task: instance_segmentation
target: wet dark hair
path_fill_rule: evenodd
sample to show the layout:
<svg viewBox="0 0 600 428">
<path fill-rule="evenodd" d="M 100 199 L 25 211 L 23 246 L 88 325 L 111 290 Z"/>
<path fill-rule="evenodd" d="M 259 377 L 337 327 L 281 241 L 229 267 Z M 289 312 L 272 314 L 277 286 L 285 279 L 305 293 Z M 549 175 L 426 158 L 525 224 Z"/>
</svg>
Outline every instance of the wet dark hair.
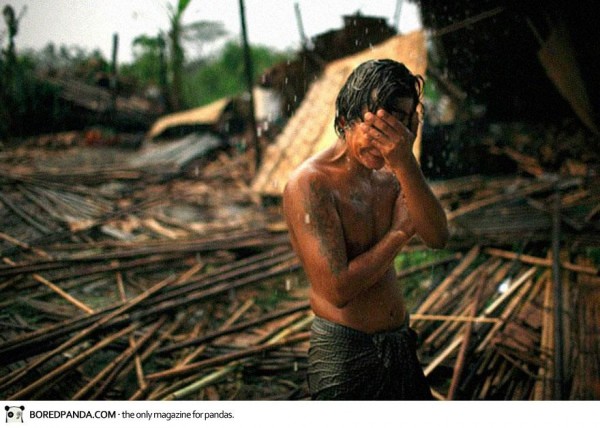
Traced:
<svg viewBox="0 0 600 428">
<path fill-rule="evenodd" d="M 369 112 L 375 112 L 379 107 L 389 111 L 394 110 L 394 102 L 399 98 L 409 97 L 413 99 L 415 107 L 421 102 L 424 81 L 422 76 L 413 74 L 404 64 L 390 59 L 380 59 L 365 62 L 358 66 L 350 75 L 338 94 L 336 101 L 336 112 L 334 126 L 337 134 L 342 137 L 345 132 L 344 127 L 362 119 L 363 109 L 365 105 Z"/>
</svg>

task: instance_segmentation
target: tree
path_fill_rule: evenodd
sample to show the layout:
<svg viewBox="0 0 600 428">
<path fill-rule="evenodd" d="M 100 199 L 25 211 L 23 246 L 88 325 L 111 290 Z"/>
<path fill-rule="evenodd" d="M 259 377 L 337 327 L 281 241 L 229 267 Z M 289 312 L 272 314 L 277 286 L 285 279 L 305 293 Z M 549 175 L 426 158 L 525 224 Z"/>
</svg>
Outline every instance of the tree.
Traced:
<svg viewBox="0 0 600 428">
<path fill-rule="evenodd" d="M 201 65 L 185 73 L 184 80 L 185 103 L 191 107 L 203 105 L 224 97 L 237 95 L 246 91 L 243 53 L 243 49 L 239 42 L 229 41 L 224 46 L 214 57 L 207 61 L 203 61 Z M 268 68 L 290 58 L 289 54 L 275 51 L 263 46 L 250 46 L 254 65 L 254 82 Z"/>
<path fill-rule="evenodd" d="M 164 103 L 168 105 L 167 68 L 165 51 L 166 46 L 164 33 L 160 32 L 157 36 L 153 37 L 146 35 L 140 35 L 133 40 L 134 63 L 121 66 L 121 74 L 125 76 L 133 77 L 136 83 L 139 88 L 157 87 L 160 91 Z"/>
<path fill-rule="evenodd" d="M 6 49 L 0 49 L 0 135 L 6 135 L 13 126 L 16 105 L 15 104 L 15 98 L 19 96 L 19 84 L 16 78 L 18 74 L 16 70 L 17 66 L 17 59 L 14 40 L 18 32 L 20 19 L 26 9 L 24 8 L 18 18 L 11 5 L 5 5 L 2 11 L 3 16 L 8 32 L 8 44 Z"/>
<path fill-rule="evenodd" d="M 173 110 L 178 110 L 182 108 L 183 69 L 185 60 L 185 55 L 183 45 L 183 41 L 213 41 L 226 34 L 222 23 L 218 22 L 204 21 L 200 21 L 184 25 L 182 22 L 184 12 L 191 2 L 191 0 L 179 0 L 175 9 L 171 4 L 167 4 L 170 24 L 170 29 L 168 34 L 170 45 L 170 60 L 172 81 L 171 84 L 171 106 Z"/>
</svg>

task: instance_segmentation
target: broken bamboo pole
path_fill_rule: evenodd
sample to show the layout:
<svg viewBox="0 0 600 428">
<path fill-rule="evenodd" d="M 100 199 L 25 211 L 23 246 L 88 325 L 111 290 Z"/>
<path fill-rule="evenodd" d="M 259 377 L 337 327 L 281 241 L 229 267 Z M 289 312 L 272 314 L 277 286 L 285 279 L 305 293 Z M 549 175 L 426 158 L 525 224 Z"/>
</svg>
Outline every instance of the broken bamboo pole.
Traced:
<svg viewBox="0 0 600 428">
<path fill-rule="evenodd" d="M 447 400 L 454 400 L 456 396 L 461 378 L 468 350 L 471 340 L 473 324 L 470 322 L 465 325 L 463 335 L 464 339 L 462 342 L 454 368 L 450 386 L 447 396 Z M 479 276 L 476 287 L 477 287 L 476 293 L 471 305 L 469 316 L 474 317 L 477 315 L 483 291 L 488 279 L 492 275 L 488 272 L 482 272 Z"/>
<path fill-rule="evenodd" d="M 174 383 L 162 382 L 153 384 L 154 388 L 152 392 L 148 396 L 148 400 L 155 400 L 178 389 L 183 385 L 189 384 L 190 380 L 188 379 L 184 379 L 179 382 Z M 254 303 L 253 299 L 248 299 L 243 305 L 234 312 L 230 316 L 218 329 L 220 331 L 226 330 L 234 324 L 238 318 L 249 309 Z M 177 362 L 175 366 L 177 368 L 185 366 L 194 360 L 206 350 L 207 346 L 204 344 L 197 347 Z M 199 332 L 195 328 L 191 336 L 198 336 Z"/>
<path fill-rule="evenodd" d="M 145 292 L 139 295 L 118 309 L 109 313 L 93 324 L 61 344 L 61 345 L 48 352 L 16 372 L 14 372 L 0 379 L 0 389 L 1 389 L 13 384 L 34 369 L 55 356 L 70 348 L 96 330 L 104 324 L 124 313 L 164 287 L 173 282 L 173 275 L 170 276 L 156 284 Z"/>
<path fill-rule="evenodd" d="M 175 309 L 179 304 L 184 302 L 188 304 L 238 287 L 282 273 L 287 270 L 292 271 L 300 267 L 292 251 L 287 251 L 279 257 L 267 258 L 268 254 L 263 253 L 254 259 L 260 261 L 249 269 L 236 270 L 231 268 L 245 265 L 245 262 L 231 264 L 224 268 L 202 276 L 202 280 L 198 280 L 196 284 L 189 287 L 176 290 L 176 295 L 181 295 L 180 300 L 173 300 L 174 294 L 163 293 L 155 299 L 149 299 L 143 307 L 138 310 L 137 316 L 146 316 L 164 312 Z M 112 314 L 124 305 L 119 304 L 98 311 L 99 313 L 53 326 L 39 331 L 24 335 L 24 337 L 12 340 L 0 347 L 0 359 L 9 355 L 25 357 L 29 355 L 23 350 L 48 342 L 53 339 L 86 327 L 100 319 L 102 314 Z M 257 268 L 262 270 L 260 274 L 253 273 Z M 187 283 L 179 281 L 177 286 L 183 286 Z M 273 267 L 271 263 L 278 263 L 277 267 Z M 108 325 L 119 320 L 115 319 Z M 210 288 L 203 287 L 211 284 Z"/>
<path fill-rule="evenodd" d="M 56 378 L 66 372 L 76 367 L 94 353 L 104 348 L 120 338 L 130 333 L 139 327 L 139 323 L 134 323 L 129 326 L 103 339 L 95 345 L 87 350 L 68 360 L 67 362 L 46 374 L 36 380 L 8 398 L 10 400 L 17 400 L 26 398 L 30 393 L 34 392 L 40 387 Z"/>
<path fill-rule="evenodd" d="M 163 400 L 171 400 L 183 398 L 207 386 L 224 377 L 237 368 L 245 361 L 245 357 L 241 360 L 235 359 L 222 368 L 208 375 L 202 377 L 197 381 L 189 385 L 166 396 Z M 265 337 L 258 341 L 256 347 L 260 347 L 266 345 L 276 345 L 287 341 L 289 336 L 294 333 L 303 329 L 315 318 L 310 314 L 297 321 L 282 330 L 269 339 Z M 309 332 L 301 333 L 308 338 L 310 334 Z"/>
<path fill-rule="evenodd" d="M 537 193 L 551 189 L 555 184 L 551 182 L 535 182 L 517 190 L 513 193 L 507 193 L 497 194 L 484 199 L 473 202 L 469 204 L 463 205 L 455 210 L 448 213 L 447 214 L 448 221 L 452 221 L 458 217 L 476 210 L 501 202 L 516 200 L 532 194 Z"/>
<path fill-rule="evenodd" d="M 511 284 L 510 288 L 502 294 L 483 311 L 483 316 L 489 316 L 507 300 L 519 289 L 517 296 L 525 295 L 533 283 L 523 288 L 526 291 L 520 290 L 522 284 L 527 283 L 537 270 L 537 267 L 532 267 L 524 273 Z M 501 322 L 496 324 L 486 336 L 479 344 L 475 352 L 481 352 L 487 345 L 497 330 L 502 326 L 504 322 Z M 513 304 L 519 304 L 518 299 L 515 298 L 512 303 L 507 306 L 512 310 L 514 308 Z M 506 318 L 500 315 L 500 319 L 504 321 Z M 510 312 L 505 311 L 503 315 Z"/>
<path fill-rule="evenodd" d="M 479 246 L 475 246 L 468 252 L 463 260 L 453 270 L 440 285 L 437 286 L 433 292 L 429 294 L 427 298 L 419 307 L 416 311 L 417 314 L 426 313 L 430 308 L 437 301 L 441 295 L 447 291 L 447 290 L 473 262 L 479 253 L 480 249 Z"/>
<path fill-rule="evenodd" d="M 561 272 L 560 247 L 561 245 L 561 205 L 560 190 L 557 185 L 555 190 L 554 199 L 552 221 L 552 234 L 551 238 L 552 248 L 552 279 L 554 299 L 553 298 L 554 334 L 554 377 L 553 400 L 562 400 L 565 395 L 564 365 L 563 320 L 563 294 Z"/>
<path fill-rule="evenodd" d="M 162 326 L 167 318 L 163 316 L 161 319 L 149 327 L 147 332 L 138 340 L 136 341 L 103 369 L 89 382 L 72 396 L 71 400 L 79 400 L 84 398 L 92 389 L 96 388 L 89 399 L 97 399 L 100 394 L 108 387 L 114 378 L 127 361 L 133 357 L 137 352 Z"/>
<path fill-rule="evenodd" d="M 502 321 L 498 318 L 482 316 L 471 316 L 449 315 L 423 314 L 411 314 L 409 319 L 421 320 L 444 321 L 448 321 L 470 323 L 490 323 L 495 324 Z"/>
<path fill-rule="evenodd" d="M 200 337 L 167 346 L 162 348 L 157 351 L 157 354 L 161 354 L 171 352 L 175 350 L 190 346 L 198 345 L 210 341 L 219 337 L 242 331 L 247 329 L 297 312 L 304 311 L 310 308 L 309 302 L 302 302 L 289 308 L 285 308 L 271 313 L 257 319 L 248 321 L 234 325 L 225 329 L 213 332 Z"/>
<path fill-rule="evenodd" d="M 308 340 L 310 336 L 310 332 L 304 332 L 274 343 L 268 343 L 254 346 L 244 350 L 235 352 L 221 356 L 212 358 L 192 364 L 186 366 L 179 369 L 172 369 L 150 374 L 146 377 L 150 381 L 154 381 L 183 375 L 188 373 L 193 372 L 209 367 L 228 363 L 228 362 L 281 347 Z"/>
<path fill-rule="evenodd" d="M 80 301 L 63 290 L 57 285 L 46 279 L 38 274 L 32 274 L 32 278 L 38 282 L 46 286 L 65 300 L 79 309 L 89 314 L 93 314 L 95 311 L 91 308 Z M 3 260 L 11 265 L 16 265 L 13 261 L 5 257 L 4 256 Z"/>
<path fill-rule="evenodd" d="M 524 263 L 551 268 L 553 263 L 552 259 L 536 257 L 493 248 L 488 248 L 483 252 L 494 256 L 514 260 L 518 260 Z M 590 266 L 585 266 L 567 262 L 561 262 L 560 267 L 575 272 L 596 276 L 600 276 L 600 269 Z"/>
<path fill-rule="evenodd" d="M 163 342 L 182 326 L 186 318 L 184 314 L 181 312 L 174 322 L 167 328 L 163 330 L 157 340 L 147 347 L 140 357 L 141 362 L 146 360 L 153 355 L 155 350 L 159 348 Z M 144 374 L 143 380 L 140 384 L 138 390 L 134 394 L 129 397 L 130 401 L 143 398 L 146 394 L 150 384 L 146 380 Z M 129 371 L 127 370 L 123 372 Z"/>
</svg>

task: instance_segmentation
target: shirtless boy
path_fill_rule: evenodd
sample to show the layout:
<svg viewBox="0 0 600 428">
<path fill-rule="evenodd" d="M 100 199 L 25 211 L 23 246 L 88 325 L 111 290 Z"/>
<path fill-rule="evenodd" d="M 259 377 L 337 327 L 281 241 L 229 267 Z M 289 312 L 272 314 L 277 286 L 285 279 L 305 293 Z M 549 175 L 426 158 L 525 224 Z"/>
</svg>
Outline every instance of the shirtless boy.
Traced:
<svg viewBox="0 0 600 428">
<path fill-rule="evenodd" d="M 403 64 L 390 60 L 374 60 L 361 64 L 350 76 L 337 96 L 335 126 L 338 138 L 330 147 L 307 160 L 292 174 L 283 194 L 283 207 L 292 242 L 310 282 L 310 303 L 316 317 L 312 327 L 308 376 L 310 394 L 315 399 L 431 399 L 430 391 L 416 355 L 415 333 L 409 328 L 402 287 L 397 284 L 393 262 L 395 257 L 415 233 L 430 248 L 444 248 L 448 237 L 447 221 L 443 209 L 427 184 L 412 151 L 419 123 L 418 111 L 422 94 L 423 80 L 409 71 Z"/>
</svg>

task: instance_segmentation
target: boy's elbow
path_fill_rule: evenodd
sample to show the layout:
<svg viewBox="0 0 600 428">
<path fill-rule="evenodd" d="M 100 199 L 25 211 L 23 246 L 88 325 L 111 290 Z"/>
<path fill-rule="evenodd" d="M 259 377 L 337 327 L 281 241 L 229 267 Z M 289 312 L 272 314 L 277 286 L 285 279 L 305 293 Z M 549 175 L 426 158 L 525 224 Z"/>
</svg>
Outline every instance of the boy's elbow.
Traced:
<svg viewBox="0 0 600 428">
<path fill-rule="evenodd" d="M 332 302 L 333 306 L 337 309 L 343 309 L 347 306 L 349 302 L 347 300 L 343 299 L 338 299 L 340 300 L 334 300 L 336 301 Z"/>
<path fill-rule="evenodd" d="M 329 300 L 332 305 L 337 309 L 342 309 L 348 305 L 349 301 L 349 299 L 345 296 L 338 292 L 333 292 Z"/>
<path fill-rule="evenodd" d="M 449 233 L 447 228 L 443 228 L 443 229 L 434 234 L 429 234 L 427 237 L 421 236 L 422 239 L 427 246 L 428 247 L 434 249 L 441 249 L 445 248 L 448 242 L 449 238 Z"/>
<path fill-rule="evenodd" d="M 433 248 L 434 249 L 441 249 L 445 248 L 449 240 L 449 233 L 447 229 L 445 229 L 439 234 L 429 243 L 429 247 Z"/>
<path fill-rule="evenodd" d="M 348 305 L 350 301 L 348 297 L 343 291 L 342 286 L 333 285 L 330 290 L 328 298 L 329 303 L 337 309 L 342 309 Z"/>
</svg>

